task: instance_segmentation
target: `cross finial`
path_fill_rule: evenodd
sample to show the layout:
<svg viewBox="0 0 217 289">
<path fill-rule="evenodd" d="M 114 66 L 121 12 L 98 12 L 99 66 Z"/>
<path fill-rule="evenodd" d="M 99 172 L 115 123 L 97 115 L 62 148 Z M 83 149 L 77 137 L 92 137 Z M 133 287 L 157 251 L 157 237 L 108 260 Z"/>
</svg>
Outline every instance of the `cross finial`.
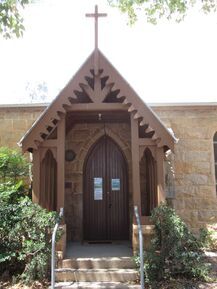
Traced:
<svg viewBox="0 0 217 289">
<path fill-rule="evenodd" d="M 105 13 L 98 13 L 98 7 L 99 6 L 95 5 L 95 13 L 88 13 L 87 12 L 86 17 L 91 17 L 95 18 L 95 49 L 99 48 L 98 47 L 98 18 L 101 17 L 105 17 L 108 15 Z"/>
<path fill-rule="evenodd" d="M 105 13 L 98 13 L 98 7 L 99 6 L 95 5 L 95 13 L 88 13 L 87 12 L 86 17 L 91 17 L 95 18 L 95 54 L 94 67 L 95 73 L 98 73 L 98 18 L 101 17 L 105 17 L 108 15 Z"/>
</svg>

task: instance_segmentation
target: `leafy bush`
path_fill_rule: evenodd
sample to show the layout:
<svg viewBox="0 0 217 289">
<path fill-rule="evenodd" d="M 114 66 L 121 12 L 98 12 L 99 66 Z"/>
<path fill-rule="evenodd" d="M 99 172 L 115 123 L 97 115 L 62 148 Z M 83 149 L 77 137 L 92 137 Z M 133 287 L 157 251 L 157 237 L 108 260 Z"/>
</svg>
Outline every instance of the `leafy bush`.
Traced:
<svg viewBox="0 0 217 289">
<path fill-rule="evenodd" d="M 215 224 L 211 225 L 210 224 L 207 228 L 203 228 L 201 231 L 201 235 L 203 239 L 205 246 L 206 249 L 212 251 L 217 251 L 217 225 Z"/>
<path fill-rule="evenodd" d="M 46 278 L 48 271 L 48 264 L 51 254 L 51 232 L 50 228 L 54 226 L 56 217 L 55 213 L 46 211 L 36 204 L 33 204 L 30 199 L 27 197 L 21 200 L 16 204 L 9 204 L 5 202 L 0 202 L 0 255 L 1 273 L 7 269 L 11 275 L 15 272 L 21 273 L 21 278 L 28 282 L 35 279 Z"/>
<path fill-rule="evenodd" d="M 191 279 L 194 278 L 200 280 L 205 280 L 208 275 L 209 269 L 203 260 L 203 250 L 205 239 L 200 236 L 197 238 L 190 232 L 186 225 L 175 212 L 176 211 L 165 204 L 162 204 L 153 210 L 151 218 L 155 226 L 155 236 L 153 240 L 149 251 L 145 253 L 144 264 L 145 276 L 147 282 L 158 281 L 165 279 L 182 277 Z"/>
<path fill-rule="evenodd" d="M 0 274 L 6 271 L 11 275 L 20 274 L 20 278 L 27 282 L 37 279 L 41 279 L 47 277 L 49 267 L 51 252 L 51 230 L 54 226 L 57 216 L 56 212 L 49 212 L 38 205 L 33 203 L 27 196 L 23 182 L 19 179 L 27 173 L 28 164 L 21 154 L 12 150 L 3 148 L 4 149 L 0 149 L 0 178 L 5 181 L 0 186 Z"/>
<path fill-rule="evenodd" d="M 26 159 L 19 151 L 5 147 L 1 147 L 0 150 L 0 181 L 4 184 L 8 182 L 15 184 L 20 179 L 28 176 L 29 168 L 29 164 Z"/>
</svg>

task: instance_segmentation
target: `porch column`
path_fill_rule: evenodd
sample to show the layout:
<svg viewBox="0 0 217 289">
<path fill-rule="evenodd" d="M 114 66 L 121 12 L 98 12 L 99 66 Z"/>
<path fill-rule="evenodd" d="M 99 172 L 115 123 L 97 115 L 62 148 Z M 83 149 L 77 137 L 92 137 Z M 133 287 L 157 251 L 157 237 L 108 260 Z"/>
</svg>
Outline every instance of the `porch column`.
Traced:
<svg viewBox="0 0 217 289">
<path fill-rule="evenodd" d="M 163 148 L 158 148 L 157 151 L 157 186 L 158 206 L 161 202 L 165 201 L 165 192 L 164 187 L 165 189 L 164 174 L 164 153 Z"/>
<path fill-rule="evenodd" d="M 141 210 L 141 203 L 140 184 L 140 166 L 139 147 L 139 143 L 138 126 L 138 122 L 137 118 L 135 121 L 134 116 L 134 115 L 135 114 L 131 113 L 131 142 L 132 162 L 132 179 L 133 199 L 133 203 L 138 206 L 139 210 Z"/>
<path fill-rule="evenodd" d="M 65 115 L 63 115 L 58 123 L 57 128 L 57 211 L 59 211 L 61 207 L 65 208 L 64 207 L 65 185 Z"/>
<path fill-rule="evenodd" d="M 33 152 L 33 184 L 32 201 L 35 203 L 39 204 L 40 194 L 40 155 L 39 150 L 34 149 Z"/>
</svg>

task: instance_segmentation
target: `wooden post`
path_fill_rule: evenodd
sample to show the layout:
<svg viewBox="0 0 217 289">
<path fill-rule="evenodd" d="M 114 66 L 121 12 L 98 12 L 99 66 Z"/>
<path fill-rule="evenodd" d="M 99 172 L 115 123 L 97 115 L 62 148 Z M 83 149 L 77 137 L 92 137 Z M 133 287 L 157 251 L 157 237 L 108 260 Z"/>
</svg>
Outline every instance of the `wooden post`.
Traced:
<svg viewBox="0 0 217 289">
<path fill-rule="evenodd" d="M 134 117 L 134 113 L 132 111 L 131 116 L 131 143 L 132 163 L 132 179 L 133 199 L 133 205 L 138 207 L 139 213 L 140 216 L 141 214 L 141 204 L 140 183 L 140 160 L 139 141 L 138 124 L 138 120 L 136 119 L 135 121 Z M 132 238 L 133 252 L 137 252 L 138 236 L 138 227 L 136 222 L 135 215 L 133 219 Z"/>
<path fill-rule="evenodd" d="M 164 186 L 165 188 L 164 173 L 164 153 L 163 148 L 158 148 L 157 151 L 157 191 L 158 201 L 157 199 L 158 204 L 157 204 L 158 206 L 161 202 L 165 201 L 165 193 Z"/>
<path fill-rule="evenodd" d="M 63 115 L 57 126 L 57 211 L 59 211 L 61 207 L 65 208 L 64 207 L 65 185 L 65 115 Z"/>
<path fill-rule="evenodd" d="M 139 144 L 138 125 L 138 120 L 136 120 L 133 118 L 134 114 L 132 112 L 131 114 L 131 141 L 132 161 L 132 180 L 133 196 L 133 200 L 134 206 L 137 205 L 139 209 L 140 215 L 141 213 L 141 205 L 140 186 L 140 167 L 139 148 Z"/>
<path fill-rule="evenodd" d="M 40 154 L 39 150 L 34 149 L 33 152 L 33 184 L 32 201 L 35 203 L 39 204 L 40 198 Z"/>
</svg>

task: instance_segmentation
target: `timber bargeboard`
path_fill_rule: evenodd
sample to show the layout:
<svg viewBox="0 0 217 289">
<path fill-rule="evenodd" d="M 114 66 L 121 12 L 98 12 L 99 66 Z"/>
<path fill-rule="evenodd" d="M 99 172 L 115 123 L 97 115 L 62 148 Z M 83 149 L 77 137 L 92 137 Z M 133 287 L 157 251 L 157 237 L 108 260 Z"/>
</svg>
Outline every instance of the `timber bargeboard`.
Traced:
<svg viewBox="0 0 217 289">
<path fill-rule="evenodd" d="M 36 121 L 19 142 L 19 144 L 22 148 L 23 152 L 27 151 L 31 151 L 38 148 L 58 124 L 61 118 L 61 114 L 65 114 L 69 110 L 76 110 L 76 106 L 78 106 L 78 110 L 84 109 L 85 110 L 109 110 L 125 110 L 132 114 L 134 119 L 138 119 L 139 124 L 142 128 L 144 126 L 145 133 L 153 132 L 152 139 L 158 147 L 174 150 L 175 137 L 171 134 L 158 117 L 141 99 L 133 89 L 101 52 L 98 49 L 99 65 L 99 75 L 94 75 L 94 50 L 75 75 Z M 74 92 L 83 90 L 89 96 L 90 102 L 79 104 L 73 103 L 78 97 Z M 108 93 L 116 90 L 120 91 L 116 97 L 120 101 L 117 103 L 103 103 Z M 95 82 L 94 89 L 88 86 L 87 77 L 94 77 Z M 99 84 L 99 80 L 104 77 L 108 77 L 105 85 L 102 89 Z"/>
</svg>

